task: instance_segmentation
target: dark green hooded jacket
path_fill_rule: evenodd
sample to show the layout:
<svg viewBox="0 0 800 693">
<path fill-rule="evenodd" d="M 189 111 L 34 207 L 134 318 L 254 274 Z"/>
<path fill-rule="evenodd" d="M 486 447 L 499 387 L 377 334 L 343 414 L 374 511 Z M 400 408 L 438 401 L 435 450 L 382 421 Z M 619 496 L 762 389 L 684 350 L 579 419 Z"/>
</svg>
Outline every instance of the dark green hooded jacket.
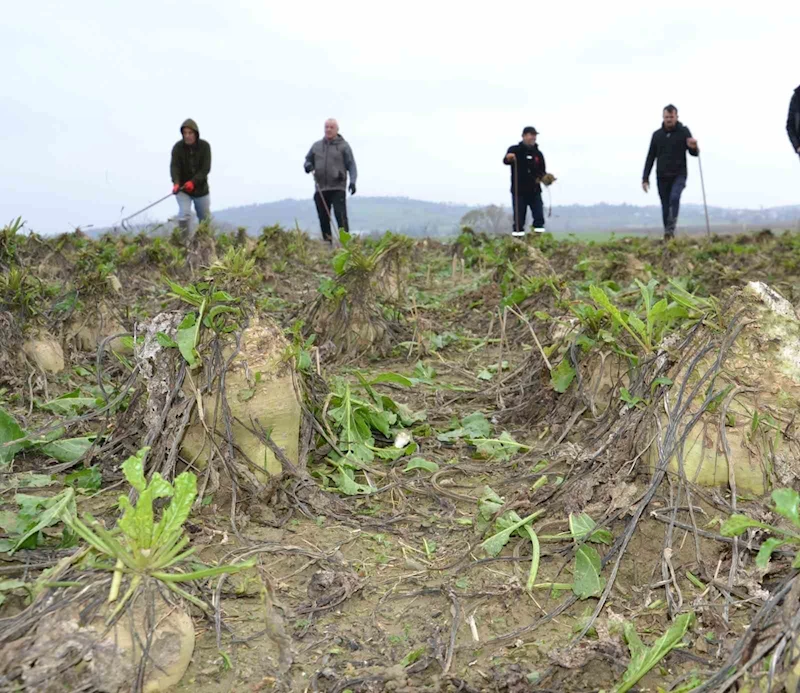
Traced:
<svg viewBox="0 0 800 693">
<path fill-rule="evenodd" d="M 193 129 L 197 135 L 195 144 L 191 146 L 186 145 L 182 139 L 175 144 L 172 150 L 170 170 L 173 184 L 177 184 L 181 186 L 190 181 L 194 183 L 194 191 L 189 194 L 193 197 L 203 197 L 209 194 L 208 177 L 211 167 L 211 151 L 209 143 L 201 139 L 198 126 L 194 120 L 188 118 L 181 126 L 181 134 L 185 127 Z"/>
</svg>

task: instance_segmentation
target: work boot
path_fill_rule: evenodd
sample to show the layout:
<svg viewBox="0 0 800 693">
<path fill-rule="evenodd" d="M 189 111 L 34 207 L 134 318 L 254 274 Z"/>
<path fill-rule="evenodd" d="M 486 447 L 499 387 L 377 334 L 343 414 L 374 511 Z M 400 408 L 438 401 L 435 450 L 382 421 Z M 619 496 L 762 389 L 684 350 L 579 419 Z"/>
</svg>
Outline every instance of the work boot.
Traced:
<svg viewBox="0 0 800 693">
<path fill-rule="evenodd" d="M 190 219 L 178 219 L 178 225 L 179 231 L 181 244 L 184 245 L 190 240 Z"/>
</svg>

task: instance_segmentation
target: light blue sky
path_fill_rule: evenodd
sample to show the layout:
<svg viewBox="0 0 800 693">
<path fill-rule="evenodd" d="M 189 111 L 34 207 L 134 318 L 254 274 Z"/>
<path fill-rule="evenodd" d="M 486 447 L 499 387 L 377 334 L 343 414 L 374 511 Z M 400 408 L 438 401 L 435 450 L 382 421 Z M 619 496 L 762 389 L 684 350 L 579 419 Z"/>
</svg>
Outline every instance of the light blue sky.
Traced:
<svg viewBox="0 0 800 693">
<path fill-rule="evenodd" d="M 657 203 L 640 190 L 641 172 L 651 132 L 659 125 L 661 106 L 672 100 L 701 144 L 709 204 L 746 207 L 800 203 L 800 160 L 793 154 L 784 130 L 789 98 L 800 80 L 798 3 L 598 2 L 365 2 L 165 1 L 48 1 L 4 3 L 4 62 L 0 75 L 0 223 L 20 215 L 41 232 L 67 232 L 71 225 L 107 225 L 169 192 L 168 156 L 183 118 L 194 117 L 213 149 L 212 208 L 312 195 L 312 182 L 302 171 L 303 157 L 328 116 L 338 117 L 343 135 L 351 142 L 360 169 L 359 195 L 404 195 L 434 201 L 508 204 L 508 174 L 500 159 L 527 123 L 537 127 L 550 170 L 560 179 L 553 189 L 553 203 Z M 696 161 L 690 161 L 690 179 L 684 201 L 702 201 Z M 175 213 L 169 200 L 153 214 L 159 219 Z"/>
</svg>

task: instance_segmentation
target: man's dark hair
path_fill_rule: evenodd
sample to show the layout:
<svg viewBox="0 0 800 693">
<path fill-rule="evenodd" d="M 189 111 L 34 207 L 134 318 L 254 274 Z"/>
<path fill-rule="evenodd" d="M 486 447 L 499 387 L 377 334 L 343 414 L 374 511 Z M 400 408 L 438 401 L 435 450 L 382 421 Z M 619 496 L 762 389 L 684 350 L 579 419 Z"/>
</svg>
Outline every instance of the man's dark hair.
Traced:
<svg viewBox="0 0 800 693">
<path fill-rule="evenodd" d="M 522 134 L 523 136 L 527 134 L 529 134 L 538 135 L 538 134 L 537 130 L 533 127 L 531 126 L 527 126 L 523 129 Z"/>
<path fill-rule="evenodd" d="M 672 104 L 668 104 L 668 105 L 664 107 L 663 111 L 666 112 L 673 113 L 677 113 L 677 109 L 678 110 L 676 106 Z"/>
</svg>

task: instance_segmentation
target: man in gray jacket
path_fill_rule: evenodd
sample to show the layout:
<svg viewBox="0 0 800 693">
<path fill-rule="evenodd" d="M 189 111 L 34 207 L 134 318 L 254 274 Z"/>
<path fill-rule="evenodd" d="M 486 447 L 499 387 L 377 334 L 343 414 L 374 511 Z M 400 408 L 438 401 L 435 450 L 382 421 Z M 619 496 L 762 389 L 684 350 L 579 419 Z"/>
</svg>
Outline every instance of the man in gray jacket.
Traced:
<svg viewBox="0 0 800 693">
<path fill-rule="evenodd" d="M 350 177 L 349 190 L 353 196 L 356 192 L 357 167 L 350 146 L 340 134 L 336 119 L 327 119 L 324 128 L 324 138 L 314 143 L 306 156 L 304 166 L 306 173 L 314 173 L 315 184 L 316 188 L 314 198 L 317 209 L 324 241 L 332 244 L 331 225 L 331 211 L 335 215 L 337 226 L 349 232 L 346 205 L 347 173 Z"/>
</svg>

